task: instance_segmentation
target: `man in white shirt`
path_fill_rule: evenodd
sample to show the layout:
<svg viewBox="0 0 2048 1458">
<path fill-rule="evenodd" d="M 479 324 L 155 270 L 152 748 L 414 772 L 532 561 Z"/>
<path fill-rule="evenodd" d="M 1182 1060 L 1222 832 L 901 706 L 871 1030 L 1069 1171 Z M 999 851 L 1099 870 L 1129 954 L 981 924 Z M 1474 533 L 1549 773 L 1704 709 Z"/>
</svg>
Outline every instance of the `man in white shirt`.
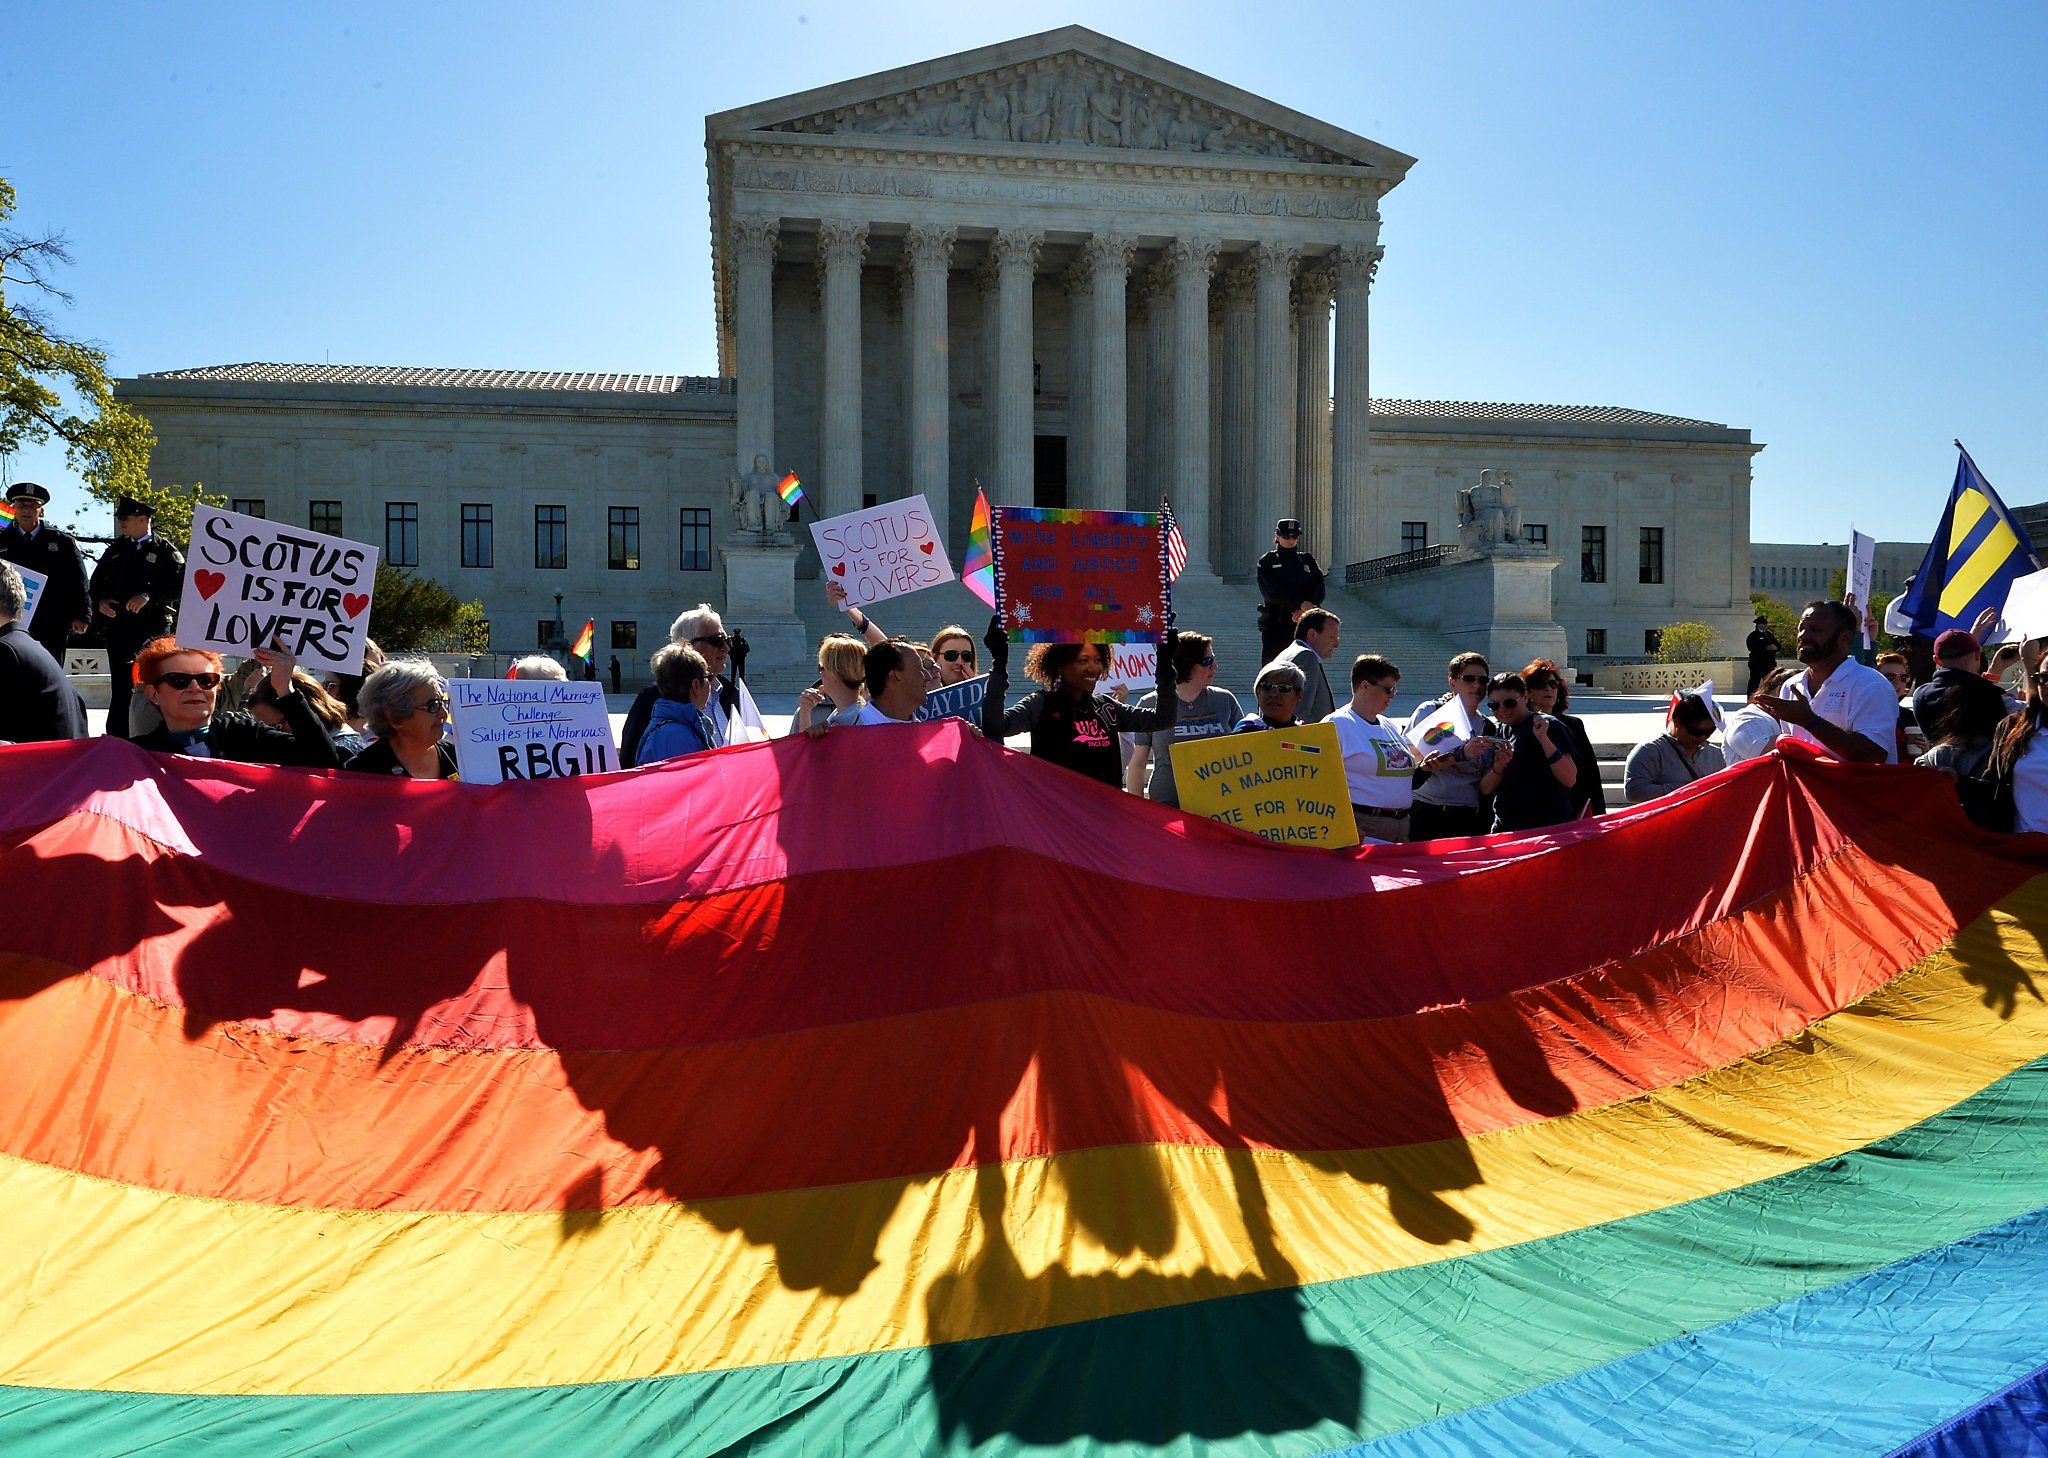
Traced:
<svg viewBox="0 0 2048 1458">
<path fill-rule="evenodd" d="M 1896 763 L 1898 696 L 1884 675 L 1849 658 L 1852 640 L 1862 625 L 1855 611 L 1834 600 L 1807 603 L 1797 627 L 1796 652 L 1806 671 L 1786 683 L 1784 697 L 1760 694 L 1754 704 L 1788 727 L 1782 737 L 1801 739 L 1846 762 Z"/>
<path fill-rule="evenodd" d="M 855 721 L 858 726 L 910 723 L 924 703 L 930 684 L 919 646 L 902 640 L 886 640 L 868 647 L 865 659 L 865 679 L 870 701 L 862 706 Z M 934 661 L 929 679 L 937 679 L 937 669 Z"/>
<path fill-rule="evenodd" d="M 1399 669 L 1384 657 L 1368 653 L 1355 659 L 1351 675 L 1353 694 L 1348 704 L 1331 712 L 1326 720 L 1336 726 L 1358 833 L 1362 841 L 1407 842 L 1417 756 L 1388 713 L 1398 689 Z"/>
</svg>

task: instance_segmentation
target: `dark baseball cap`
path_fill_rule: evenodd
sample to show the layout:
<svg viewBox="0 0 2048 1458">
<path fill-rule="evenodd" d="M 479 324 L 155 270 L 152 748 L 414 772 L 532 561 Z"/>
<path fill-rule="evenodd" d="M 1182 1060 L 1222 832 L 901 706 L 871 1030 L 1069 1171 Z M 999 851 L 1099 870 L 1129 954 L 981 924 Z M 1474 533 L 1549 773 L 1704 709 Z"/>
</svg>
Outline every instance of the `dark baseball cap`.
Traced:
<svg viewBox="0 0 2048 1458">
<path fill-rule="evenodd" d="M 1275 536 L 1300 536 L 1302 532 L 1302 527 L 1299 520 L 1291 518 L 1280 519 L 1276 524 L 1275 531 Z"/>
<path fill-rule="evenodd" d="M 1959 629 L 1949 629 L 1938 635 L 1933 646 L 1934 656 L 1939 659 L 1944 659 L 1979 653 L 1982 647 L 1972 633 Z"/>
</svg>

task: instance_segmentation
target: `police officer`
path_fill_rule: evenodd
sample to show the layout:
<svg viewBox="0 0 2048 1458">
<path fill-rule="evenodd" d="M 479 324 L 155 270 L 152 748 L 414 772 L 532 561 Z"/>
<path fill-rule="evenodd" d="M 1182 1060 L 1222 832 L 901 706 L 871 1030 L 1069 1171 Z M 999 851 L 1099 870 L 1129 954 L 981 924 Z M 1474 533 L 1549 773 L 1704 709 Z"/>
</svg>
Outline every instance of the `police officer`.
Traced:
<svg viewBox="0 0 2048 1458">
<path fill-rule="evenodd" d="M 1275 549 L 1261 557 L 1257 565 L 1257 579 L 1262 599 L 1258 620 L 1262 639 L 1261 664 L 1272 662 L 1294 642 L 1296 621 L 1303 608 L 1321 606 L 1326 594 L 1325 575 L 1313 556 L 1301 549 L 1302 529 L 1300 521 L 1288 517 L 1275 523 Z"/>
<path fill-rule="evenodd" d="M 124 496 L 115 503 L 117 538 L 103 553 L 90 581 L 90 595 L 100 617 L 108 654 L 111 684 L 106 733 L 116 737 L 128 738 L 128 711 L 135 657 L 144 643 L 172 631 L 182 587 L 184 561 L 181 554 L 168 542 L 152 534 L 152 510 L 147 504 Z"/>
<path fill-rule="evenodd" d="M 43 516 L 50 498 L 47 489 L 33 482 L 20 482 L 8 488 L 8 502 L 14 513 L 14 523 L 0 529 L 0 559 L 44 576 L 48 580 L 28 627 L 29 633 L 61 666 L 69 636 L 89 630 L 86 572 L 78 546 L 70 535 L 44 523 Z"/>
</svg>

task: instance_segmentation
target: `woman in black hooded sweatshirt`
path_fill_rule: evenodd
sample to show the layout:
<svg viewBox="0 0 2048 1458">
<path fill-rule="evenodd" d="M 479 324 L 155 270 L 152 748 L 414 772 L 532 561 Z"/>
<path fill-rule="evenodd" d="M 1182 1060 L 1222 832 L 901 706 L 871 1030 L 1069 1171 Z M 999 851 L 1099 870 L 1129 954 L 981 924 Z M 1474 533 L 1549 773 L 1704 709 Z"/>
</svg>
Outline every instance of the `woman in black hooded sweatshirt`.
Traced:
<svg viewBox="0 0 2048 1458">
<path fill-rule="evenodd" d="M 1158 653 L 1158 708 L 1142 711 L 1095 692 L 1095 686 L 1108 668 L 1110 651 L 1105 645 L 1085 643 L 1043 643 L 1032 646 L 1024 672 L 1042 686 L 1005 711 L 1009 640 L 996 619 L 983 640 L 990 653 L 990 672 L 982 719 L 983 734 L 998 742 L 1028 730 L 1031 754 L 1120 789 L 1124 772 L 1118 735 L 1173 728 L 1178 705 L 1173 650 L 1177 634 L 1170 629 Z"/>
</svg>

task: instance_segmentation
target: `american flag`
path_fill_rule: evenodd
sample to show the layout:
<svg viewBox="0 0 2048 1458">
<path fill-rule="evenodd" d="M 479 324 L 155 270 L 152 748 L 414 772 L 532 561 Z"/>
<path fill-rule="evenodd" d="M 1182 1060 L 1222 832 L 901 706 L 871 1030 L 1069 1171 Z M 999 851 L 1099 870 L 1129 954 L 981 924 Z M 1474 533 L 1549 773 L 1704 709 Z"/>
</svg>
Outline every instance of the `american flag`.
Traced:
<svg viewBox="0 0 2048 1458">
<path fill-rule="evenodd" d="M 1188 559 L 1186 544 L 1169 501 L 1163 496 L 1160 517 L 1165 533 L 1169 580 L 1176 580 L 1185 567 Z"/>
</svg>

